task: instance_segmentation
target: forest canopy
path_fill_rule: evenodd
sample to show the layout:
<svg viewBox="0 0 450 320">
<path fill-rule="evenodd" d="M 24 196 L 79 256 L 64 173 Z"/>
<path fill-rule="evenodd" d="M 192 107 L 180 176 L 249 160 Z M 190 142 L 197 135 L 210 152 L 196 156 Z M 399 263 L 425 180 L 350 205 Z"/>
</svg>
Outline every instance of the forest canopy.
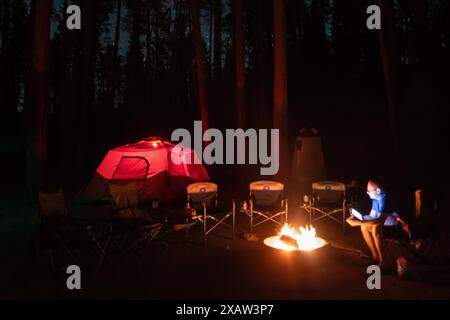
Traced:
<svg viewBox="0 0 450 320">
<path fill-rule="evenodd" d="M 47 120 L 48 166 L 57 172 L 67 165 L 77 168 L 71 180 L 79 178 L 77 173 L 90 171 L 109 147 L 151 135 L 169 136 L 175 128 L 188 127 L 206 111 L 209 127 L 226 128 L 239 126 L 261 128 L 273 127 L 274 45 L 274 29 L 273 1 L 262 0 L 129 0 L 79 1 L 55 0 L 51 4 L 50 28 Z M 386 94 L 386 80 L 378 32 L 366 28 L 366 8 L 375 1 L 361 0 L 287 0 L 282 3 L 285 7 L 288 123 L 287 138 L 290 142 L 300 127 L 313 125 L 326 135 L 333 135 L 330 128 L 339 120 L 344 128 L 354 126 L 363 137 L 367 132 L 379 130 L 382 138 L 369 137 L 363 142 L 392 153 L 391 137 L 392 119 Z M 391 27 L 386 44 L 389 51 L 392 82 L 395 92 L 396 123 L 402 158 L 407 160 L 406 168 L 425 177 L 432 162 L 430 155 L 437 155 L 440 150 L 428 141 L 441 141 L 444 128 L 444 108 L 448 103 L 450 48 L 450 3 L 443 0 L 395 0 L 378 2 L 391 4 L 383 8 L 391 17 Z M 2 137 L 26 146 L 34 128 L 31 80 L 35 0 L 2 0 L 0 6 L 0 94 Z M 83 27 L 79 30 L 66 29 L 67 6 L 77 4 L 81 9 Z M 335 154 L 335 174 L 350 164 L 339 155 L 341 151 L 330 148 L 328 153 Z M 204 75 L 204 90 L 199 90 L 197 78 L 200 61 Z M 198 7 L 199 37 L 196 36 L 195 12 Z M 361 160 L 374 166 L 370 157 Z M 347 139 L 344 132 L 336 139 Z"/>
</svg>

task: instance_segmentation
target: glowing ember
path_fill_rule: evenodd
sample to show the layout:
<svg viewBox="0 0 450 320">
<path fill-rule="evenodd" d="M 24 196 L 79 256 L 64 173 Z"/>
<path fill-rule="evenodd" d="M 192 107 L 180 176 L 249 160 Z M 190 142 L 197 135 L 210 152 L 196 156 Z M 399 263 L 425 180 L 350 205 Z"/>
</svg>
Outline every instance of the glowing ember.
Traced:
<svg viewBox="0 0 450 320">
<path fill-rule="evenodd" d="M 263 241 L 268 246 L 278 249 L 289 251 L 294 251 L 298 250 L 303 251 L 311 251 L 322 247 L 326 245 L 326 241 L 320 237 L 316 237 L 316 229 L 312 226 L 300 227 L 297 229 L 292 226 L 285 224 L 282 228 L 278 236 L 269 237 Z"/>
</svg>

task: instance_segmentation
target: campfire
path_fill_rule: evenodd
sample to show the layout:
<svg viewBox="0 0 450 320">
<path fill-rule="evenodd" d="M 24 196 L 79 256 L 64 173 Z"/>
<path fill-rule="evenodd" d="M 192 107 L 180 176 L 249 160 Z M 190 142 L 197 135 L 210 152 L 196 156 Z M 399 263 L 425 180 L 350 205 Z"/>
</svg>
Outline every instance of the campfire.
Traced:
<svg viewBox="0 0 450 320">
<path fill-rule="evenodd" d="M 312 251 L 321 248 L 327 244 L 325 240 L 319 237 L 316 237 L 316 231 L 314 227 L 310 225 L 305 227 L 300 226 L 298 229 L 286 223 L 282 228 L 278 235 L 267 238 L 264 241 L 265 245 L 278 249 L 288 251 Z"/>
</svg>

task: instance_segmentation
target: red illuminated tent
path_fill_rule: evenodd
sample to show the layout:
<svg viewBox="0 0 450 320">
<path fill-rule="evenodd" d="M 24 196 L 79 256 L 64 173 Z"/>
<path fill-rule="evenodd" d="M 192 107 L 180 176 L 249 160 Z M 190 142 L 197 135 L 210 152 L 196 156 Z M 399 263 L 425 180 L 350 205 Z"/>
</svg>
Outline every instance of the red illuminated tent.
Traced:
<svg viewBox="0 0 450 320">
<path fill-rule="evenodd" d="M 195 164 L 194 159 L 199 159 L 193 150 L 180 147 L 166 140 L 156 137 L 152 137 L 135 143 L 112 149 L 107 154 L 96 171 L 82 197 L 89 199 L 98 199 L 109 195 L 109 184 L 114 183 L 119 184 L 133 182 L 137 183 L 140 191 L 140 199 L 154 199 L 163 202 L 169 202 L 184 195 L 187 185 L 196 181 L 204 181 L 210 179 L 202 164 Z"/>
</svg>

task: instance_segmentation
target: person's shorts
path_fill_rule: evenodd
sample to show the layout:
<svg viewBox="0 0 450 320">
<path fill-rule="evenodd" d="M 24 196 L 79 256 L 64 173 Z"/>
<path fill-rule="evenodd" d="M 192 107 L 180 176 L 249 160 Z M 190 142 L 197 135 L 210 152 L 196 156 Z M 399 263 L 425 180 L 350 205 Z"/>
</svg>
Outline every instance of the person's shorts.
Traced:
<svg viewBox="0 0 450 320">
<path fill-rule="evenodd" d="M 388 215 L 386 219 L 385 218 L 384 226 L 390 227 L 394 227 L 398 225 L 399 223 L 396 218 L 400 216 L 395 212 L 391 213 L 393 214 Z"/>
</svg>

